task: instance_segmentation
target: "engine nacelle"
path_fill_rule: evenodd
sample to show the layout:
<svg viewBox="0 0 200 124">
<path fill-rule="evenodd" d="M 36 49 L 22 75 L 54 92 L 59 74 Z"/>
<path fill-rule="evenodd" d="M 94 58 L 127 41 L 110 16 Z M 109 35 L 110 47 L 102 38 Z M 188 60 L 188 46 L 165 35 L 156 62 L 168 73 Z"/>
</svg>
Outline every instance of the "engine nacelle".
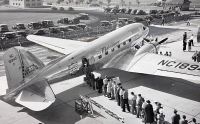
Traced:
<svg viewBox="0 0 200 124">
<path fill-rule="evenodd" d="M 156 45 L 153 43 L 148 43 L 146 44 L 139 49 L 136 53 L 135 56 L 139 55 L 144 53 L 151 52 L 157 53 L 157 45 Z"/>
</svg>

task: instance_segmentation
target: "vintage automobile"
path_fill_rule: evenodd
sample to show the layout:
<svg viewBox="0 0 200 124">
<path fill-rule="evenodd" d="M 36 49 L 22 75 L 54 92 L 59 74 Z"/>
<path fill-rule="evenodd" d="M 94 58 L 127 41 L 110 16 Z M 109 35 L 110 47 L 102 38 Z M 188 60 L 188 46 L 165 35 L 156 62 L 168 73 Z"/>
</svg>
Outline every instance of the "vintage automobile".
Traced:
<svg viewBox="0 0 200 124">
<path fill-rule="evenodd" d="M 101 21 L 100 23 L 100 27 L 108 27 L 112 25 L 109 21 Z"/>
<path fill-rule="evenodd" d="M 9 30 L 7 24 L 0 24 L 0 33 L 9 32 Z"/>
<path fill-rule="evenodd" d="M 80 23 L 82 24 L 78 24 L 76 25 L 84 30 L 90 29 L 89 28 L 86 24 Z"/>
<path fill-rule="evenodd" d="M 16 33 L 18 36 L 25 37 L 27 36 L 27 32 L 25 31 L 16 31 Z"/>
<path fill-rule="evenodd" d="M 69 25 L 68 28 L 70 29 L 72 29 L 76 31 L 84 30 L 82 28 L 76 25 Z"/>
<path fill-rule="evenodd" d="M 28 24 L 28 28 L 31 29 L 35 30 L 36 29 L 41 29 L 42 27 L 41 23 L 39 22 L 32 22 Z"/>
<path fill-rule="evenodd" d="M 25 30 L 26 28 L 24 24 L 22 23 L 16 23 L 12 28 L 12 29 L 17 30 Z"/>
<path fill-rule="evenodd" d="M 89 15 L 85 13 L 79 13 L 79 19 L 82 20 L 89 20 Z"/>
<path fill-rule="evenodd" d="M 57 21 L 58 25 L 59 23 L 64 24 L 69 24 L 70 22 L 71 21 L 67 18 L 62 18 Z"/>
<path fill-rule="evenodd" d="M 54 27 L 54 24 L 52 20 L 44 20 L 42 21 L 41 22 L 42 28 L 45 28 Z"/>
<path fill-rule="evenodd" d="M 15 32 L 6 32 L 2 34 L 2 39 L 7 40 L 15 39 L 17 37 Z"/>
</svg>

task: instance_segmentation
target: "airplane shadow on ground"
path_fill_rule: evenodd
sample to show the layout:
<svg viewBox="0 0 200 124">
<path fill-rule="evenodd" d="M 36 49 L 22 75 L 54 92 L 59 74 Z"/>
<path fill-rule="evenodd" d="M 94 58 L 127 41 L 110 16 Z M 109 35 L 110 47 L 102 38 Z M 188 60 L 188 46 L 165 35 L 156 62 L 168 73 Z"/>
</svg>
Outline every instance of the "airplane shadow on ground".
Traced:
<svg viewBox="0 0 200 124">
<path fill-rule="evenodd" d="M 50 107 L 45 110 L 39 112 L 35 112 L 30 110 L 26 108 L 24 108 L 17 112 L 25 112 L 36 119 L 45 124 L 73 124 L 80 120 L 82 115 L 82 118 L 88 117 L 92 117 L 91 115 L 86 113 L 80 114 L 79 113 L 75 111 L 75 100 L 79 98 L 80 95 L 85 95 L 96 94 L 97 97 L 96 91 L 93 90 L 88 86 L 84 84 L 80 84 L 82 85 L 79 85 L 56 95 L 56 101 Z M 100 116 L 104 118 L 105 118 L 104 115 L 97 113 L 99 112 L 94 111 L 95 118 Z"/>
<path fill-rule="evenodd" d="M 196 84 L 192 82 L 181 79 L 176 78 L 166 77 L 151 75 L 135 73 L 127 72 L 115 69 L 104 69 L 98 72 L 103 74 L 101 75 L 104 76 L 106 75 L 111 76 L 115 76 L 120 77 L 123 87 L 128 89 L 140 86 L 142 86 L 157 90 L 163 92 L 167 93 L 181 97 L 200 102 L 200 96 L 199 98 L 200 90 L 200 84 Z"/>
</svg>

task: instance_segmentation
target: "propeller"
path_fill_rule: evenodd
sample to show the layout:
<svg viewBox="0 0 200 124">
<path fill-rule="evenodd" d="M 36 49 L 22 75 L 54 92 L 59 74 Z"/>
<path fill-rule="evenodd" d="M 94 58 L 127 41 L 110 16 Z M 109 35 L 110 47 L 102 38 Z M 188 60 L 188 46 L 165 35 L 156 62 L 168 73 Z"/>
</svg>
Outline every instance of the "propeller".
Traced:
<svg viewBox="0 0 200 124">
<path fill-rule="evenodd" d="M 162 39 L 164 40 L 159 41 L 158 45 L 159 44 L 162 44 L 163 43 L 167 40 L 169 39 L 167 38 Z"/>
<path fill-rule="evenodd" d="M 142 38 L 147 42 L 150 42 L 150 40 L 146 38 Z"/>
</svg>

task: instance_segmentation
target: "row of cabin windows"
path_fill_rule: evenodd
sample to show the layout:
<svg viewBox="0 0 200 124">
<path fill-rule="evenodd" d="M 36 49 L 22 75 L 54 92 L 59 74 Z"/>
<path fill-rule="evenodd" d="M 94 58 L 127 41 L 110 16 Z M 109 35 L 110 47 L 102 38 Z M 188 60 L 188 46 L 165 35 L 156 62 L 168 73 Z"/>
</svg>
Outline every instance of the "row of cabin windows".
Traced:
<svg viewBox="0 0 200 124">
<path fill-rule="evenodd" d="M 102 57 L 102 55 L 99 55 L 98 58 L 101 59 Z M 112 48 L 111 51 L 114 52 L 115 48 Z M 122 45 L 126 45 L 126 41 L 122 43 L 124 44 Z M 105 55 L 108 55 L 108 51 L 107 52 L 106 50 Z M 120 48 L 120 44 L 116 46 L 118 47 L 119 48 Z M 131 39 L 127 40 L 130 42 L 131 42 Z"/>
</svg>

